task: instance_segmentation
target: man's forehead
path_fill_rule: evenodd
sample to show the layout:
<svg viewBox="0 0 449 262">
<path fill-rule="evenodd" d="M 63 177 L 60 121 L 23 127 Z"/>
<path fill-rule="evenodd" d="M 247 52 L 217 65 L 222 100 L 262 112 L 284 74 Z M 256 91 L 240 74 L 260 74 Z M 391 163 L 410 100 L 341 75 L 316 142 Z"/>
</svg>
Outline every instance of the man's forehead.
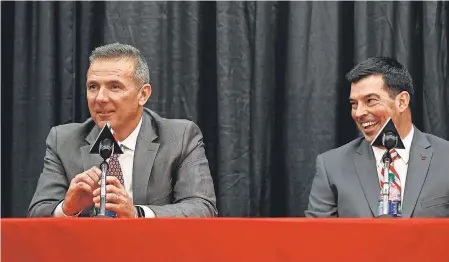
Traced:
<svg viewBox="0 0 449 262">
<path fill-rule="evenodd" d="M 366 87 L 370 87 L 379 88 L 383 87 L 384 83 L 384 81 L 382 75 L 372 75 L 361 79 L 351 85 L 353 87 L 359 87 L 361 88 Z"/>
<path fill-rule="evenodd" d="M 90 74 L 91 74 L 95 76 L 105 76 L 110 75 L 123 76 L 124 74 L 123 70 L 115 68 L 92 68 L 89 70 Z"/>
<path fill-rule="evenodd" d="M 359 89 L 351 89 L 351 93 L 350 94 L 349 99 L 356 100 L 371 97 L 371 96 L 382 97 L 384 91 L 381 90 L 383 89 L 376 89 L 378 88 L 370 89 L 366 88 L 366 89 L 361 88 Z"/>
<path fill-rule="evenodd" d="M 123 73 L 127 71 L 133 71 L 135 65 L 134 60 L 127 58 L 109 58 L 105 59 L 101 59 L 93 60 L 89 68 L 89 71 L 97 72 L 97 71 L 121 73 Z"/>
<path fill-rule="evenodd" d="M 105 77 L 109 76 L 122 77 L 132 77 L 134 72 L 134 70 L 132 67 L 128 67 L 123 65 L 116 65 L 110 64 L 108 65 L 92 64 L 88 71 L 88 78 L 91 77 Z"/>
<path fill-rule="evenodd" d="M 350 97 L 361 97 L 365 96 L 369 94 L 379 94 L 379 95 L 387 91 L 384 88 L 384 83 L 381 77 L 379 78 L 373 78 L 369 78 L 360 80 L 360 81 L 351 84 L 351 92 Z"/>
</svg>

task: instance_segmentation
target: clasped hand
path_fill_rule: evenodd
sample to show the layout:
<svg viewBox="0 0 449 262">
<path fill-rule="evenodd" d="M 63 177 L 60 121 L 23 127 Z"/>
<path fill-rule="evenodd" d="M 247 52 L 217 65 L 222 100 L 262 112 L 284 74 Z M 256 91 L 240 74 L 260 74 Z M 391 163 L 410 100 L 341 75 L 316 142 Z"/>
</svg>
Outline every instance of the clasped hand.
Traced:
<svg viewBox="0 0 449 262">
<path fill-rule="evenodd" d="M 68 215 L 73 215 L 94 204 L 98 209 L 100 206 L 100 186 L 99 182 L 101 177 L 101 171 L 97 167 L 93 167 L 90 169 L 77 175 L 71 182 L 63 203 L 63 212 Z M 124 187 L 116 177 L 108 176 L 106 179 L 106 202 L 105 209 L 115 212 L 119 218 L 132 218 L 136 217 L 136 209 L 131 198 L 129 196 Z"/>
</svg>

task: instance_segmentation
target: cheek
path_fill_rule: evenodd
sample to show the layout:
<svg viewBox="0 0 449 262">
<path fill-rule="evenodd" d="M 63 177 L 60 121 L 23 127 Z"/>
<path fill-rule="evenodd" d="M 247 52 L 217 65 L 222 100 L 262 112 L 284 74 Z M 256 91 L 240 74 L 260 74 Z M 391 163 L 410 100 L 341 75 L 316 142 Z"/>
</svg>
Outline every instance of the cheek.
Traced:
<svg viewBox="0 0 449 262">
<path fill-rule="evenodd" d="M 389 118 L 391 114 L 390 115 L 390 110 L 386 110 L 385 108 L 382 110 L 380 110 L 373 112 L 373 116 L 374 115 L 382 121 L 384 121 Z"/>
<path fill-rule="evenodd" d="M 110 100 L 111 105 L 112 104 L 117 108 L 122 107 L 126 108 L 126 104 L 128 99 L 128 96 L 124 94 L 120 96 Z"/>
<path fill-rule="evenodd" d="M 111 101 L 112 104 L 118 114 L 116 115 L 119 117 L 125 117 L 132 108 L 132 106 L 127 96 L 123 96 L 118 100 Z"/>
<path fill-rule="evenodd" d="M 355 120 L 356 120 L 355 111 L 354 109 L 351 109 L 351 117 Z"/>
<path fill-rule="evenodd" d="M 93 99 L 90 97 L 87 98 L 87 103 L 89 108 L 92 108 L 94 104 L 94 99 Z"/>
</svg>

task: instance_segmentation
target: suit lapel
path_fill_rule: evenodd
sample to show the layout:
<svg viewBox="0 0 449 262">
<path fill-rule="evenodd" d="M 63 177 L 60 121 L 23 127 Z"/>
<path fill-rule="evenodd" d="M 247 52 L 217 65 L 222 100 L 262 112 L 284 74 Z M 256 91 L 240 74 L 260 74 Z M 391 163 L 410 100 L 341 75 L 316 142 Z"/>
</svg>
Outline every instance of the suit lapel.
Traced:
<svg viewBox="0 0 449 262">
<path fill-rule="evenodd" d="M 95 125 L 92 129 L 90 133 L 88 135 L 85 140 L 88 143 L 80 148 L 83 168 L 85 170 L 87 170 L 95 166 L 99 168 L 99 166 L 103 160 L 102 159 L 99 155 L 100 154 L 89 154 L 91 147 L 95 141 L 101 130 L 98 126 Z"/>
<path fill-rule="evenodd" d="M 407 174 L 404 192 L 402 212 L 403 217 L 410 217 L 412 214 L 417 202 L 418 198 L 427 175 L 431 159 L 433 154 L 433 150 L 429 142 L 423 133 L 415 127 L 415 132 L 411 146 L 410 151 L 409 164 L 407 170 Z"/>
<path fill-rule="evenodd" d="M 360 145 L 355 154 L 354 163 L 361 186 L 365 195 L 365 197 L 373 214 L 373 216 L 377 216 L 377 211 L 378 199 L 380 192 L 380 186 L 376 166 L 374 154 L 368 142 L 364 138 Z"/>
<path fill-rule="evenodd" d="M 159 147 L 159 143 L 152 143 L 158 137 L 151 117 L 145 110 L 143 116 L 142 124 L 136 143 L 134 155 L 133 171 L 132 176 L 133 181 L 132 185 L 133 191 L 133 202 L 136 204 L 144 204 L 149 202 L 146 199 L 146 193 L 148 189 L 149 179 L 155 158 Z M 101 130 L 96 124 L 85 139 L 87 144 L 80 148 L 82 161 L 83 169 L 87 170 L 95 166 L 99 167 L 103 159 L 97 154 L 89 154 L 92 145 L 95 141 Z"/>
<path fill-rule="evenodd" d="M 142 125 L 136 142 L 136 146 L 134 154 L 134 158 L 132 178 L 133 180 L 132 186 L 133 190 L 133 202 L 136 204 L 147 204 L 146 194 L 148 189 L 149 179 L 155 158 L 159 147 L 159 143 L 152 143 L 158 137 L 151 117 L 148 113 L 144 111 L 143 116 Z"/>
<path fill-rule="evenodd" d="M 100 165 L 103 160 L 100 156 L 99 154 L 90 154 L 91 147 L 95 142 L 95 141 L 101 130 L 98 126 L 94 125 L 94 126 L 89 134 L 85 137 L 86 144 L 80 147 L 80 151 L 82 162 L 84 172 L 85 171 L 95 166 L 99 168 L 100 168 Z M 83 210 L 81 216 L 85 216 L 88 217 L 92 216 L 92 214 L 94 206 L 93 205 Z"/>
</svg>

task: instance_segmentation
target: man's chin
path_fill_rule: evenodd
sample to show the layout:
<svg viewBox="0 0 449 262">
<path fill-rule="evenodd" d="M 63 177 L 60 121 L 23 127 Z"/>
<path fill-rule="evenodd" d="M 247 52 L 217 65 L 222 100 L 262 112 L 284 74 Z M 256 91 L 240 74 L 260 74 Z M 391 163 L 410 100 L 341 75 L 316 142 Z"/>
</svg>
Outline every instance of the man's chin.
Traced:
<svg viewBox="0 0 449 262">
<path fill-rule="evenodd" d="M 377 133 L 372 132 L 368 134 L 367 133 L 363 133 L 364 136 L 366 141 L 370 143 L 373 141 L 374 141 L 375 137 L 376 137 Z"/>
<path fill-rule="evenodd" d="M 374 136 L 371 135 L 366 133 L 359 129 L 359 130 L 364 137 L 367 142 L 370 143 L 373 141 L 374 137 Z"/>
<path fill-rule="evenodd" d="M 374 139 L 378 131 L 377 129 L 377 131 L 373 130 L 369 132 L 365 132 L 365 130 L 362 130 L 360 127 L 359 130 L 364 137 L 367 142 L 371 143 Z"/>
<path fill-rule="evenodd" d="M 108 120 L 98 119 L 98 118 L 94 121 L 98 127 L 102 129 L 105 125 L 108 121 L 110 125 L 112 123 Z"/>
<path fill-rule="evenodd" d="M 372 142 L 374 138 L 369 136 L 365 136 L 365 140 L 369 143 L 371 143 Z"/>
</svg>

